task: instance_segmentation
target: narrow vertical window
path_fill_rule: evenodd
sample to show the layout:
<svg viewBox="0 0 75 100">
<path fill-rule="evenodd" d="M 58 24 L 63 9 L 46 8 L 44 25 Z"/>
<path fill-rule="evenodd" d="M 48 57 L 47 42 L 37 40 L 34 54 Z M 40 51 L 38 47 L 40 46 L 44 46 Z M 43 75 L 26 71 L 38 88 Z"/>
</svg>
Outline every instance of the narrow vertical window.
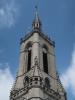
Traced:
<svg viewBox="0 0 75 100">
<path fill-rule="evenodd" d="M 47 53 L 48 49 L 46 45 L 44 45 L 43 48 L 43 65 L 44 73 L 45 71 L 48 75 L 48 64 Z"/>
<path fill-rule="evenodd" d="M 28 62 L 27 71 L 29 71 L 31 67 L 31 50 L 28 50 Z"/>
<path fill-rule="evenodd" d="M 31 67 L 31 58 L 32 46 L 32 42 L 28 42 L 26 46 L 27 56 L 27 72 L 30 71 Z"/>
<path fill-rule="evenodd" d="M 47 57 L 47 53 L 44 53 L 43 51 L 43 61 L 44 73 L 45 71 L 48 75 L 48 64 Z"/>
</svg>

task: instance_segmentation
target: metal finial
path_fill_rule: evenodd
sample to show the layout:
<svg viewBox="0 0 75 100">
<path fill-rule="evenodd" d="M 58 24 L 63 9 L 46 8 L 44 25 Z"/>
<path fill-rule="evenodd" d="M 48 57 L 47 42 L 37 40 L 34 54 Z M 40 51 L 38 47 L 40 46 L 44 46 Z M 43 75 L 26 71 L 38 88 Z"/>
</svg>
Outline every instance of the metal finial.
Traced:
<svg viewBox="0 0 75 100">
<path fill-rule="evenodd" d="M 38 6 L 36 4 L 35 9 L 35 17 L 37 21 L 38 19 Z"/>
<path fill-rule="evenodd" d="M 37 10 L 38 8 L 36 4 L 35 8 L 37 12 Z"/>
</svg>

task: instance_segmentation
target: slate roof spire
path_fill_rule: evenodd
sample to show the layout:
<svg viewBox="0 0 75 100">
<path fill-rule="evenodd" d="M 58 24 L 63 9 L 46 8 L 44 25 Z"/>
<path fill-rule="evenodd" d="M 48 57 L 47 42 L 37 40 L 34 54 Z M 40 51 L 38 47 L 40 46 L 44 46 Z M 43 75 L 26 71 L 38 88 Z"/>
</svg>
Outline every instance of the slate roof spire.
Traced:
<svg viewBox="0 0 75 100">
<path fill-rule="evenodd" d="M 32 24 L 33 30 L 38 29 L 36 30 L 41 30 L 41 22 L 39 18 L 38 12 L 38 8 L 39 7 L 35 6 L 35 16 Z"/>
</svg>

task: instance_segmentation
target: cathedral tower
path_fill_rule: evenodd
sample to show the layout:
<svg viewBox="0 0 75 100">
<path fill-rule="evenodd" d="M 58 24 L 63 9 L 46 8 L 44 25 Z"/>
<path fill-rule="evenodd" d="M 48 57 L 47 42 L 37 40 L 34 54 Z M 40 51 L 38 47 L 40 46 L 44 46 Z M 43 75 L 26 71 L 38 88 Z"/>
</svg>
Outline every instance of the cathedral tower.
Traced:
<svg viewBox="0 0 75 100">
<path fill-rule="evenodd" d="M 42 32 L 42 24 L 39 18 L 37 11 L 36 12 L 35 17 L 32 24 L 32 31 L 26 35 L 26 36 L 21 39 L 20 46 L 20 54 L 19 69 L 17 74 L 15 83 L 14 84 L 10 94 L 10 100 L 67 100 L 66 98 L 66 94 L 64 89 L 61 83 L 58 75 L 56 71 L 55 56 L 54 47 L 55 49 L 55 42 L 50 39 L 47 35 Z"/>
</svg>

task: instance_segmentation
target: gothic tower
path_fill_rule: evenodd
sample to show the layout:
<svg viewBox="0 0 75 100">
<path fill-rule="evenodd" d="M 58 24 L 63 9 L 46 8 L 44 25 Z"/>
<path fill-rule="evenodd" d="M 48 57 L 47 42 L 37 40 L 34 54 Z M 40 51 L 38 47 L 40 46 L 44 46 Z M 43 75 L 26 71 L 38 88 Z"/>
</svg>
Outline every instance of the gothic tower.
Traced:
<svg viewBox="0 0 75 100">
<path fill-rule="evenodd" d="M 39 18 L 37 11 L 36 12 L 35 17 L 32 24 L 32 31 L 26 35 L 21 39 L 20 46 L 20 54 L 19 69 L 16 78 L 16 80 L 11 91 L 10 96 L 10 100 L 67 100 L 66 97 L 66 93 L 61 83 L 58 75 L 56 71 L 55 56 L 54 47 L 55 49 L 55 42 L 50 39 L 47 35 L 42 32 L 42 24 Z"/>
</svg>

